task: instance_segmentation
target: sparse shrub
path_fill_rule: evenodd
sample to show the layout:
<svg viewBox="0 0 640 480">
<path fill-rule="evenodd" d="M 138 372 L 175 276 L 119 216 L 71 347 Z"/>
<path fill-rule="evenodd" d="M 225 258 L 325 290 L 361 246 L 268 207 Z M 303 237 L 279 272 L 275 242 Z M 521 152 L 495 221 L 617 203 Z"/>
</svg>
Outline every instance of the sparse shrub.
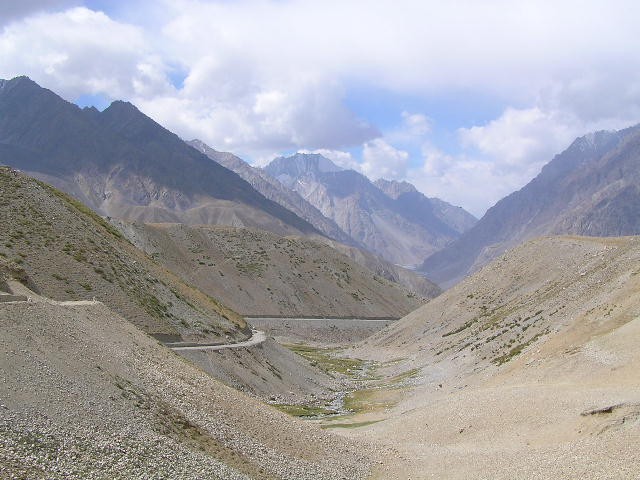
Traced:
<svg viewBox="0 0 640 480">
<path fill-rule="evenodd" d="M 77 251 L 73 254 L 73 257 L 76 261 L 81 262 L 83 263 L 87 261 L 87 259 L 85 255 L 83 250 L 82 249 Z"/>
</svg>

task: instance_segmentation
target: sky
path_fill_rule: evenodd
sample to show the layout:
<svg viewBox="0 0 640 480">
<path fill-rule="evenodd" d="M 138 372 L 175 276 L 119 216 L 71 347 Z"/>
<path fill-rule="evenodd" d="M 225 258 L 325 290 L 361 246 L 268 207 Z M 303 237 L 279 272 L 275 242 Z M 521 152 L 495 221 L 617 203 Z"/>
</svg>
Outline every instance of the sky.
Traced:
<svg viewBox="0 0 640 480">
<path fill-rule="evenodd" d="M 441 198 L 480 216 L 499 199 L 527 184 L 543 166 L 577 137 L 596 130 L 621 128 L 640 123 L 640 2 L 625 1 L 379 0 L 126 0 L 24 0 L 0 2 L 0 79 L 25 75 L 71 102 L 105 108 L 114 99 L 129 100 L 150 117 L 187 140 L 199 138 L 217 150 L 233 152 L 254 165 L 264 165 L 274 157 L 299 152 L 320 152 L 342 167 L 355 169 L 370 177 L 409 181 L 428 196 Z"/>
</svg>

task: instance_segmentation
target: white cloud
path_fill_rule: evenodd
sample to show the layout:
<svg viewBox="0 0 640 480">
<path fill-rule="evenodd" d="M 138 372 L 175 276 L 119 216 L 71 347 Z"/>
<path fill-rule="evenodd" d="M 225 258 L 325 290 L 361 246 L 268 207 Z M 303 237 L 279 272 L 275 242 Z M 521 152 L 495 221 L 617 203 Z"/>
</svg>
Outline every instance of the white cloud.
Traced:
<svg viewBox="0 0 640 480">
<path fill-rule="evenodd" d="M 291 85 L 289 89 L 270 88 L 266 85 L 253 87 L 240 92 L 218 95 L 219 89 L 209 87 L 217 82 L 216 78 L 202 84 L 202 88 L 196 87 L 190 75 L 185 81 L 185 89 L 174 95 L 136 100 L 144 112 L 161 120 L 165 126 L 186 138 L 201 138 L 215 148 L 227 150 L 252 158 L 262 157 L 267 152 L 297 149 L 301 147 L 334 149 L 347 145 L 360 143 L 378 135 L 376 129 L 357 118 L 340 103 L 340 96 L 326 83 L 313 82 Z"/>
<path fill-rule="evenodd" d="M 452 156 L 427 143 L 422 148 L 422 166 L 410 170 L 407 175 L 416 186 L 430 196 L 437 196 L 463 206 L 479 217 L 493 204 L 510 193 L 521 188 L 539 173 L 543 165 L 563 150 L 578 136 L 597 127 L 593 124 L 585 124 L 573 115 L 555 111 L 545 111 L 537 107 L 522 109 L 509 107 L 497 118 L 485 124 L 457 130 L 463 151 Z"/>
<path fill-rule="evenodd" d="M 565 148 L 580 130 L 574 117 L 555 112 L 544 112 L 539 107 L 525 109 L 507 108 L 500 117 L 484 125 L 459 129 L 459 135 L 463 146 L 476 150 L 487 158 L 492 160 L 495 170 L 507 173 L 517 171 L 528 173 L 530 169 L 538 170 L 542 165 L 550 160 L 554 154 Z"/>
<path fill-rule="evenodd" d="M 36 15 L 6 26 L 0 37 L 0 56 L 3 60 L 0 72 L 4 78 L 27 74 L 38 82 L 71 100 L 85 93 L 103 93 L 113 98 L 131 98 L 135 96 L 152 96 L 170 89 L 164 74 L 165 69 L 162 59 L 151 51 L 144 34 L 139 28 L 114 22 L 105 14 L 78 7 L 60 13 Z"/>
<path fill-rule="evenodd" d="M 426 147 L 424 153 L 423 164 L 419 167 L 409 169 L 406 176 L 407 180 L 412 183 L 427 196 L 441 198 L 456 205 L 460 205 L 478 217 L 482 216 L 487 208 L 505 196 L 522 186 L 529 178 L 524 179 L 520 172 L 499 172 L 493 163 L 482 159 L 464 154 L 456 155 L 450 155 L 432 147 Z"/>
<path fill-rule="evenodd" d="M 482 216 L 486 209 L 505 196 L 522 187 L 538 174 L 543 165 L 568 146 L 584 127 L 575 117 L 557 112 L 546 112 L 539 108 L 519 109 L 509 107 L 497 118 L 485 124 L 458 130 L 458 137 L 463 150 L 455 155 L 448 154 L 428 143 L 424 144 L 422 150 L 422 165 L 407 172 L 408 179 L 427 195 L 439 197 L 465 208 L 477 216 Z"/>
<path fill-rule="evenodd" d="M 403 120 L 403 126 L 408 135 L 419 137 L 423 136 L 429 133 L 431 129 L 431 121 L 426 115 L 419 113 L 410 113 L 404 110 L 401 115 Z"/>
<path fill-rule="evenodd" d="M 509 2 L 505 0 L 442 2 L 435 0 L 322 1 L 306 0 L 271 1 L 267 0 L 210 1 L 178 0 L 120 2 L 112 16 L 80 7 L 51 14 L 53 8 L 77 3 L 71 0 L 28 0 L 0 5 L 0 78 L 24 74 L 71 100 L 89 92 L 133 101 L 147 114 L 185 138 L 199 137 L 214 147 L 256 159 L 284 150 L 319 149 L 338 152 L 364 143 L 362 162 L 344 157 L 341 161 L 370 175 L 397 178 L 409 175 L 447 199 L 465 199 L 463 205 L 477 212 L 489 206 L 497 191 L 520 186 L 575 136 L 597 128 L 618 128 L 640 120 L 640 56 L 636 20 L 640 15 L 640 2 L 612 0 L 605 5 L 599 0 Z M 492 120 L 468 125 L 447 125 L 449 135 L 460 141 L 460 152 L 453 155 L 426 147 L 423 168 L 411 168 L 407 152 L 443 133 L 438 116 L 443 111 L 429 111 L 424 105 L 446 106 L 429 100 L 455 97 L 456 93 L 493 99 L 498 105 L 513 105 Z M 403 114 L 396 127 L 382 132 L 348 108 L 349 92 L 363 86 L 409 100 L 397 108 Z M 170 80 L 177 71 L 185 78 L 177 87 Z"/>
<path fill-rule="evenodd" d="M 392 180 L 399 180 L 405 178 L 409 162 L 409 154 L 405 151 L 397 149 L 392 146 L 382 139 L 375 139 L 364 144 L 363 149 L 363 161 L 360 165 L 360 171 L 375 181 L 380 178 Z"/>
</svg>

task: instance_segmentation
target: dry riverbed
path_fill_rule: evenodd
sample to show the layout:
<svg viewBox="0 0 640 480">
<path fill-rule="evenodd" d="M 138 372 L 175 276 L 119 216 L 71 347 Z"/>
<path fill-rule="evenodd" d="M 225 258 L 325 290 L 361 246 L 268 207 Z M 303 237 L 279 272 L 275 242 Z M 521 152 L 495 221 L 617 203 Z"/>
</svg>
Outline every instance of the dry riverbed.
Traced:
<svg viewBox="0 0 640 480">
<path fill-rule="evenodd" d="M 288 414 L 319 424 L 324 429 L 356 428 L 376 423 L 385 419 L 389 410 L 398 403 L 414 384 L 418 369 L 403 369 L 404 359 L 400 358 L 385 362 L 379 362 L 346 357 L 342 348 L 295 343 L 283 345 L 339 381 L 340 388 L 334 392 L 333 399 L 325 402 L 318 401 L 305 404 L 272 404 Z"/>
</svg>

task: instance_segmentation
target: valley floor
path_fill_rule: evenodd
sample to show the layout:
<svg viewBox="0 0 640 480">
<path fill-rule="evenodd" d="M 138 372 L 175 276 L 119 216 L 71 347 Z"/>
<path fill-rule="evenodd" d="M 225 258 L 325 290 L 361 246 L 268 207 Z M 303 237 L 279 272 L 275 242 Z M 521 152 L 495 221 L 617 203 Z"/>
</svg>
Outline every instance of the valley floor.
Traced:
<svg viewBox="0 0 640 480">
<path fill-rule="evenodd" d="M 442 371 L 433 378 L 421 378 L 423 383 L 408 393 L 400 404 L 384 415 L 386 419 L 366 427 L 343 431 L 352 440 L 377 443 L 383 451 L 391 452 L 377 465 L 373 479 L 417 479 L 436 478 L 459 479 L 503 479 L 524 478 L 547 479 L 637 479 L 640 473 L 640 354 L 633 345 L 640 336 L 640 317 L 632 321 L 575 349 L 563 347 L 562 351 L 553 351 L 557 346 L 547 344 L 523 356 L 497 375 L 479 373 L 462 377 L 440 387 Z"/>
<path fill-rule="evenodd" d="M 255 319 L 255 324 L 282 343 L 255 333 L 253 342 L 231 348 L 194 347 L 180 351 L 182 359 L 98 302 L 52 302 L 13 282 L 12 294 L 32 297 L 30 301 L 1 303 L 0 372 L 5 380 L 0 389 L 0 474 L 14 474 L 18 478 L 98 478 L 102 475 L 144 479 L 153 470 L 162 478 L 226 478 L 415 480 L 420 479 L 636 479 L 640 477 L 640 320 L 640 277 L 632 266 L 640 255 L 640 240 L 603 241 L 562 239 L 541 241 L 543 246 L 565 247 L 572 252 L 565 262 L 588 258 L 591 263 L 576 261 L 572 271 L 560 263 L 553 272 L 543 263 L 536 264 L 539 283 L 514 260 L 502 260 L 494 270 L 506 287 L 493 282 L 471 280 L 456 291 L 447 293 L 399 322 L 334 319 Z M 252 399 L 220 384 L 212 376 L 253 395 Z M 375 330 L 379 331 L 352 348 L 353 341 Z M 531 259 L 532 246 L 524 247 L 520 254 Z M 559 264 L 558 258 L 543 257 L 547 263 Z M 487 268 L 480 274 L 490 278 L 494 273 Z"/>
</svg>

